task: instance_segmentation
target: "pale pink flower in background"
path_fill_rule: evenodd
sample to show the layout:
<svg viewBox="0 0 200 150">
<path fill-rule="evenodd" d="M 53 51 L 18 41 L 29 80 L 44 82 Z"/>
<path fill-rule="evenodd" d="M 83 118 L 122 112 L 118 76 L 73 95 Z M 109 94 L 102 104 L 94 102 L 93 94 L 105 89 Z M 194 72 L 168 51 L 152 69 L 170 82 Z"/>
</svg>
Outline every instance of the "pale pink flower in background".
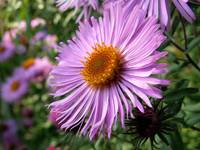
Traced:
<svg viewBox="0 0 200 150">
<path fill-rule="evenodd" d="M 42 26 L 46 25 L 46 21 L 42 18 L 35 18 L 31 20 L 31 27 L 34 28 L 39 27 L 37 26 Z"/>
<path fill-rule="evenodd" d="M 59 149 L 58 149 L 54 146 L 49 146 L 49 148 L 48 146 L 46 150 L 61 150 Z"/>
<path fill-rule="evenodd" d="M 14 55 L 15 51 L 15 47 L 13 43 L 9 41 L 4 41 L 0 42 L 0 63 L 5 61 L 12 57 Z"/>
<path fill-rule="evenodd" d="M 31 28 L 35 28 L 39 26 L 43 26 L 46 25 L 46 21 L 42 18 L 35 18 L 31 20 L 30 24 Z M 22 20 L 24 21 L 20 21 L 18 24 L 17 28 L 18 30 L 25 31 L 27 27 L 27 25 L 26 21 Z"/>
<path fill-rule="evenodd" d="M 23 20 L 19 22 L 16 28 L 21 31 L 25 31 L 27 26 L 26 21 Z"/>
<path fill-rule="evenodd" d="M 29 43 L 29 39 L 24 35 L 24 31 L 22 30 L 17 29 L 19 28 L 14 28 L 10 30 L 5 32 L 2 39 L 3 42 L 8 42 L 13 43 L 13 44 L 15 47 L 15 51 L 16 53 L 21 54 L 25 52 L 27 48 L 26 47 Z"/>
<path fill-rule="evenodd" d="M 55 48 L 57 44 L 57 36 L 55 35 L 48 35 L 44 38 L 44 42 L 43 49 L 46 50 L 50 50 Z"/>
<path fill-rule="evenodd" d="M 5 42 L 13 42 L 13 39 L 16 38 L 17 33 L 17 29 L 15 28 L 13 29 L 12 29 L 8 31 L 5 32 L 2 38 L 2 41 Z"/>
</svg>

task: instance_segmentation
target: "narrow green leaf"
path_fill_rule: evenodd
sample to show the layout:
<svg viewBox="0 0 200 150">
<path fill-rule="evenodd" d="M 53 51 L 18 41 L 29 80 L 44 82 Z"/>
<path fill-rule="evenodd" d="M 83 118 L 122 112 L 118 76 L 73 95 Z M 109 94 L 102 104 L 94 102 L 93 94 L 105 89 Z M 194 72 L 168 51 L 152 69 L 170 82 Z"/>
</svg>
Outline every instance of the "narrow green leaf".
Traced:
<svg viewBox="0 0 200 150">
<path fill-rule="evenodd" d="M 186 121 L 188 123 L 186 124 L 193 125 L 194 125 L 200 122 L 200 117 L 199 113 L 195 113 L 194 115 L 194 113 L 189 117 L 191 118 Z"/>
<path fill-rule="evenodd" d="M 169 137 L 170 137 L 170 145 L 172 149 L 173 150 L 184 150 L 185 149 L 184 146 L 180 133 L 178 129 L 176 131 L 175 129 L 175 133 L 174 131 Z"/>
<path fill-rule="evenodd" d="M 196 47 L 200 45 L 200 36 L 199 36 L 195 38 L 189 43 L 188 47 L 188 51 L 191 51 Z"/>
<path fill-rule="evenodd" d="M 179 89 L 171 91 L 166 93 L 164 97 L 165 98 L 165 102 L 168 103 L 170 103 L 174 101 L 175 100 L 183 98 L 186 96 L 196 93 L 199 91 L 197 88 L 181 88 L 183 89 Z"/>
<path fill-rule="evenodd" d="M 167 139 L 164 135 L 159 133 L 158 135 L 161 140 L 167 145 L 169 145 L 169 143 Z"/>
</svg>

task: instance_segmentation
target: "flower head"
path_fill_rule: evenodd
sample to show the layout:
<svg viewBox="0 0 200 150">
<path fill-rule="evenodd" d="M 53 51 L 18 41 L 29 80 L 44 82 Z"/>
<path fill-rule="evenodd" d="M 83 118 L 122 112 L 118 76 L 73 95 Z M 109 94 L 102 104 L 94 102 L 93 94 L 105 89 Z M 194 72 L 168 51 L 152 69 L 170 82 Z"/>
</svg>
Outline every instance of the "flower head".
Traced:
<svg viewBox="0 0 200 150">
<path fill-rule="evenodd" d="M 47 147 L 47 149 L 45 150 L 59 150 L 54 146 L 51 146 Z"/>
<path fill-rule="evenodd" d="M 56 123 L 57 117 L 57 112 L 56 112 L 52 110 L 49 115 L 48 118 L 49 121 L 55 125 L 58 126 L 57 121 Z"/>
<path fill-rule="evenodd" d="M 48 33 L 44 31 L 40 31 L 38 32 L 37 32 L 31 40 L 30 43 L 33 45 L 37 43 L 38 42 L 40 42 L 45 39 L 45 38 L 48 34 Z"/>
<path fill-rule="evenodd" d="M 3 149 L 7 150 L 19 148 L 21 145 L 20 141 L 17 135 L 17 124 L 15 120 L 10 120 L 12 119 L 8 120 L 7 120 L 0 123 L 0 138 L 3 143 Z"/>
<path fill-rule="evenodd" d="M 27 107 L 22 107 L 21 109 L 22 123 L 26 128 L 29 128 L 33 126 L 33 120 L 34 114 L 32 109 Z"/>
<path fill-rule="evenodd" d="M 160 105 L 155 105 L 153 106 L 155 107 L 151 108 L 146 107 L 144 113 L 141 113 L 141 112 L 137 110 L 133 112 L 135 118 L 133 118 L 126 120 L 127 133 L 131 135 L 136 143 L 136 147 L 138 147 L 139 148 L 145 141 L 149 139 L 152 145 L 152 147 L 155 147 L 156 139 L 156 135 L 158 135 L 167 145 L 168 143 L 168 142 L 165 137 L 168 134 L 176 128 L 176 125 L 174 121 L 174 118 L 167 112 L 169 108 L 165 106 L 166 107 L 164 107 Z"/>
<path fill-rule="evenodd" d="M 56 0 L 57 5 L 58 5 L 60 10 L 63 11 L 64 11 L 70 8 L 76 8 L 85 7 L 92 6 L 94 9 L 97 8 L 98 2 L 97 0 Z"/>
<path fill-rule="evenodd" d="M 42 57 L 44 58 L 29 58 L 24 61 L 21 66 L 21 67 L 16 70 L 17 73 L 19 69 L 19 71 L 22 70 L 23 70 L 25 74 L 25 78 L 28 79 L 36 79 L 41 80 L 45 78 L 48 74 L 52 67 L 52 64 L 50 62 L 47 57 Z"/>
<path fill-rule="evenodd" d="M 16 28 L 15 28 L 5 32 L 3 37 L 2 40 L 2 41 L 6 42 L 13 43 L 13 46 L 15 43 L 15 52 L 20 54 L 25 52 L 27 47 L 29 43 L 29 40 L 26 35 L 25 36 L 23 29 L 22 31 L 20 27 Z"/>
<path fill-rule="evenodd" d="M 6 84 L 5 82 L 2 86 L 2 90 L 1 95 L 4 101 L 5 100 L 6 102 L 10 102 L 10 103 L 18 101 L 27 91 L 28 84 L 27 81 L 24 76 L 24 72 L 22 71 L 17 71 L 13 76 L 7 79 Z"/>
<path fill-rule="evenodd" d="M 17 29 L 12 29 L 10 30 L 5 32 L 2 38 L 2 41 L 5 42 L 13 42 L 13 39 L 16 38 L 17 33 Z"/>
<path fill-rule="evenodd" d="M 32 29 L 33 27 L 33 29 L 39 26 L 44 26 L 46 23 L 44 19 L 42 18 L 35 18 L 31 20 L 30 25 Z M 17 27 L 18 31 L 25 31 L 27 26 L 27 22 L 23 20 L 24 21 L 21 21 L 19 22 Z"/>
<path fill-rule="evenodd" d="M 43 49 L 46 50 L 54 49 L 56 46 L 57 40 L 57 36 L 55 35 L 47 35 L 44 39 L 44 44 Z"/>
<path fill-rule="evenodd" d="M 169 83 L 167 80 L 151 77 L 151 75 L 165 73 L 165 64 L 158 64 L 155 62 L 168 53 L 164 52 L 155 51 L 165 39 L 159 28 L 156 18 L 151 17 L 145 18 L 145 12 L 137 7 L 128 13 L 126 9 L 119 4 L 112 6 L 109 11 L 105 11 L 103 18 L 96 19 L 92 18 L 88 21 L 80 23 L 79 31 L 77 31 L 76 36 L 66 44 L 62 43 L 58 48 L 60 54 L 58 58 L 58 65 L 54 67 L 50 75 L 49 81 L 53 91 L 53 95 L 57 97 L 65 95 L 63 99 L 54 102 L 50 104 L 50 109 L 56 111 L 58 116 L 57 121 L 62 129 L 72 129 L 80 125 L 80 133 L 84 135 L 88 133 L 91 140 L 102 133 L 105 136 L 111 137 L 112 126 L 116 123 L 119 114 L 122 127 L 124 126 L 124 120 L 125 114 L 128 116 L 132 114 L 132 108 L 137 107 L 141 112 L 145 112 L 142 103 L 146 103 L 151 108 L 151 103 L 148 97 L 162 98 L 161 91 L 153 85 L 165 85 Z"/>
<path fill-rule="evenodd" d="M 6 61 L 8 59 L 14 54 L 14 47 L 13 43 L 12 43 L 9 41 L 2 41 L 0 44 L 0 62 Z"/>
<path fill-rule="evenodd" d="M 16 45 L 18 45 L 16 47 L 17 53 L 21 54 L 25 52 L 26 51 L 29 44 L 29 40 L 27 36 L 23 33 L 18 33 L 15 39 L 13 40 L 17 41 Z"/>
<path fill-rule="evenodd" d="M 35 19 L 31 20 L 31 27 L 34 28 L 35 28 L 41 25 L 42 26 L 43 26 L 47 23 L 46 22 L 44 19 L 40 18 L 33 18 Z"/>
<path fill-rule="evenodd" d="M 128 3 L 133 6 L 130 7 L 136 7 L 134 6 L 138 5 L 147 12 L 147 16 L 155 16 L 160 22 L 163 28 L 169 28 L 170 24 L 170 5 L 171 1 L 172 1 L 175 6 L 182 16 L 189 22 L 193 22 L 196 18 L 194 13 L 188 4 L 188 0 L 162 0 L 163 1 L 155 0 L 105 0 L 104 5 L 105 8 L 109 7 L 110 4 L 117 1 L 119 2 L 119 1 L 123 3 L 123 4 Z"/>
<path fill-rule="evenodd" d="M 55 0 L 60 11 L 64 11 L 71 8 L 75 8 L 76 10 L 80 8 L 83 8 L 83 10 L 81 14 L 79 16 L 77 20 L 77 21 L 81 20 L 79 19 L 82 18 L 83 14 L 85 18 L 89 18 L 90 13 L 91 11 L 91 9 L 97 9 L 98 5 L 98 0 Z"/>
</svg>

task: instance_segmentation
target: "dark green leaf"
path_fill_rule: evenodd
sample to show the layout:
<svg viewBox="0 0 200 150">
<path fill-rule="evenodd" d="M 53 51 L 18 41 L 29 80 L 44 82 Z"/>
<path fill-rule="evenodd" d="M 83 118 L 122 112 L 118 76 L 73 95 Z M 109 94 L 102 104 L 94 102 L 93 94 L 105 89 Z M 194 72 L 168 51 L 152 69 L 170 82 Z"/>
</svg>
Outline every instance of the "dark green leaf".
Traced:
<svg viewBox="0 0 200 150">
<path fill-rule="evenodd" d="M 189 117 L 191 118 L 186 121 L 188 123 L 186 124 L 193 125 L 194 125 L 200 122 L 200 114 L 198 113 L 194 113 L 196 114 L 193 114 Z"/>
<path fill-rule="evenodd" d="M 184 146 L 180 133 L 178 129 L 176 129 L 175 132 L 174 132 L 169 136 L 170 138 L 170 145 L 172 149 L 173 150 L 184 150 L 185 149 Z"/>
<path fill-rule="evenodd" d="M 189 43 L 188 47 L 188 51 L 192 51 L 195 47 L 200 45 L 200 36 L 199 36 L 195 38 Z"/>
<path fill-rule="evenodd" d="M 179 99 L 184 98 L 184 97 L 198 92 L 198 89 L 196 88 L 184 88 L 175 90 L 169 92 L 169 91 L 165 94 L 164 99 L 165 97 L 165 102 L 168 103 L 173 103 L 173 101 Z"/>
<path fill-rule="evenodd" d="M 169 143 L 167 139 L 164 135 L 159 133 L 158 135 L 161 140 L 167 145 L 169 145 Z"/>
</svg>

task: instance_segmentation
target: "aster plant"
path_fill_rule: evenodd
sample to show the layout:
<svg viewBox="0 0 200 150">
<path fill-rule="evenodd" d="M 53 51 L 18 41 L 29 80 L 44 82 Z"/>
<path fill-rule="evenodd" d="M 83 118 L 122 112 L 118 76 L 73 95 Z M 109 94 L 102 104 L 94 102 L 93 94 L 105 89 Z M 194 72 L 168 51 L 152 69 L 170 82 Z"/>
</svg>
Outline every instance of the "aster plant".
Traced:
<svg viewBox="0 0 200 150">
<path fill-rule="evenodd" d="M 84 135 L 88 134 L 91 140 L 101 134 L 110 138 L 113 125 L 115 125 L 119 114 L 122 127 L 124 127 L 124 119 L 125 115 L 130 116 L 133 108 L 137 108 L 144 113 L 143 102 L 150 107 L 152 107 L 149 97 L 162 98 L 162 93 L 156 85 L 167 85 L 170 81 L 150 76 L 153 74 L 162 74 L 166 72 L 166 64 L 159 64 L 155 62 L 168 54 L 156 50 L 165 39 L 157 23 L 156 18 L 152 17 L 146 18 L 144 11 L 136 7 L 131 12 L 124 8 L 119 4 L 113 5 L 109 11 L 105 11 L 103 17 L 98 19 L 92 18 L 88 21 L 80 23 L 79 29 L 76 33 L 76 36 L 66 44 L 63 43 L 56 48 L 59 50 L 58 65 L 54 67 L 50 75 L 49 84 L 53 90 L 52 95 L 56 97 L 64 96 L 61 100 L 50 103 L 50 109 L 57 112 L 58 117 L 57 121 L 62 129 L 72 129 L 80 124 L 80 133 Z M 127 20 L 125 23 L 123 20 Z"/>
<path fill-rule="evenodd" d="M 26 94 L 28 86 L 28 82 L 27 81 L 25 77 L 24 79 L 24 72 L 22 71 L 17 71 L 19 72 L 12 74 L 14 75 L 7 79 L 7 81 L 2 85 L 1 92 L 2 90 L 1 95 L 1 96 L 5 101 L 10 103 L 17 102 L 21 99 L 24 94 Z"/>
<path fill-rule="evenodd" d="M 8 119 L 10 120 L 5 120 L 0 123 L 0 138 L 3 144 L 2 148 L 5 150 L 15 149 L 19 149 L 22 148 L 20 142 L 21 144 L 21 142 L 17 134 L 18 127 L 17 126 L 17 122 L 13 119 Z"/>
<path fill-rule="evenodd" d="M 31 80 L 36 79 L 41 77 L 41 79 L 46 77 L 51 69 L 52 68 L 52 64 L 51 63 L 48 59 L 49 58 L 46 57 L 42 58 L 28 58 L 22 62 L 21 67 L 18 67 L 15 71 L 16 73 L 22 71 L 24 72 L 24 78 L 29 79 Z"/>
<path fill-rule="evenodd" d="M 147 16 L 155 16 L 159 21 L 163 29 L 169 29 L 171 21 L 170 22 L 171 18 L 172 7 L 171 3 L 173 3 L 175 7 L 181 15 L 183 17 L 189 22 L 192 23 L 196 18 L 196 17 L 193 11 L 190 7 L 189 4 L 189 0 L 161 0 L 163 1 L 155 0 L 105 0 L 104 5 L 104 7 L 109 7 L 109 4 L 111 4 L 114 2 L 122 2 L 122 4 L 124 4 L 128 3 L 133 6 L 132 7 L 132 8 L 138 5 L 147 12 Z M 199 1 L 195 2 L 198 4 L 199 3 L 200 5 L 200 2 Z"/>
<path fill-rule="evenodd" d="M 144 146 L 145 142 L 149 140 L 151 145 L 151 149 L 162 149 L 160 148 L 161 144 L 160 145 L 161 141 L 167 146 L 172 149 L 176 149 L 179 147 L 174 146 L 175 143 L 173 138 L 174 134 L 177 134 L 180 126 L 184 125 L 184 121 L 180 118 L 180 111 L 183 104 L 183 101 L 186 96 L 194 94 L 198 92 L 198 90 L 194 88 L 187 88 L 188 84 L 187 80 L 183 80 L 175 83 L 175 87 L 171 89 L 169 87 L 164 89 L 164 97 L 162 100 L 153 102 L 153 107 L 149 108 L 147 105 L 144 109 L 144 113 L 143 113 L 136 109 L 134 110 L 133 111 L 134 118 L 130 118 L 125 120 L 126 129 L 124 130 L 124 134 L 130 136 L 131 141 L 136 145 L 135 147 L 136 149 L 140 149 Z"/>
<path fill-rule="evenodd" d="M 78 22 L 82 17 L 83 15 L 85 19 L 88 19 L 90 14 L 92 10 L 93 8 L 93 10 L 97 10 L 99 2 L 98 4 L 98 0 L 55 0 L 55 2 L 59 8 L 60 11 L 63 11 L 74 8 L 76 10 L 81 8 L 83 9 L 79 16 L 77 20 Z"/>
<path fill-rule="evenodd" d="M 12 57 L 15 51 L 13 43 L 9 41 L 1 41 L 0 44 L 0 63 L 5 61 Z"/>
<path fill-rule="evenodd" d="M 167 139 L 167 136 L 172 133 L 176 130 L 177 126 L 175 122 L 175 118 L 172 116 L 167 112 L 170 108 L 167 106 L 160 106 L 158 105 L 151 108 L 146 107 L 144 113 L 139 112 L 141 111 L 135 110 L 133 113 L 135 117 L 126 121 L 126 123 L 127 129 L 125 134 L 129 134 L 132 136 L 132 140 L 136 145 L 136 149 L 140 149 L 142 145 L 143 144 L 148 140 L 150 140 L 151 145 L 152 149 L 158 149 L 157 144 L 158 146 L 158 140 L 156 136 L 158 136 L 165 144 L 169 145 L 169 143 Z"/>
</svg>

